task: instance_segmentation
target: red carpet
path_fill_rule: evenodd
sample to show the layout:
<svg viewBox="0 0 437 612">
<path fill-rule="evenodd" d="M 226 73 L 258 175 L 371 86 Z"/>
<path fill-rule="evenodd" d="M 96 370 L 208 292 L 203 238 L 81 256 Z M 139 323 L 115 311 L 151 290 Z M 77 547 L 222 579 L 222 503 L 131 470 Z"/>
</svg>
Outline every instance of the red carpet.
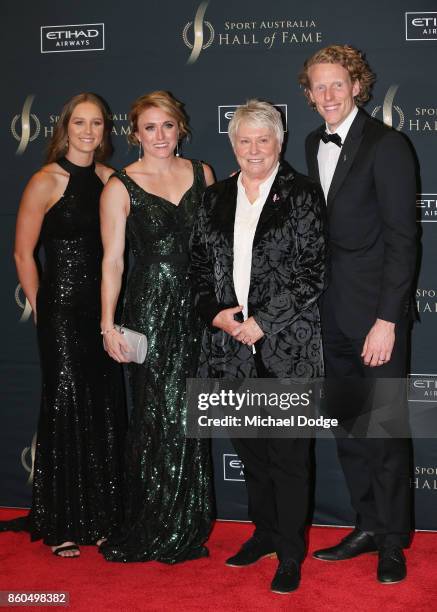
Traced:
<svg viewBox="0 0 437 612">
<path fill-rule="evenodd" d="M 210 558 L 172 566 L 155 563 L 118 564 L 105 562 L 94 547 L 82 547 L 81 559 L 62 559 L 54 557 L 46 546 L 39 543 L 30 543 L 27 535 L 22 533 L 0 533 L 0 590 L 69 591 L 70 598 L 69 610 L 93 612 L 108 611 L 134 612 L 138 611 L 165 612 L 217 611 L 232 612 L 267 610 L 285 610 L 333 612 L 383 612 L 430 611 L 436 608 L 437 584 L 437 534 L 417 533 L 412 546 L 407 552 L 409 577 L 402 583 L 391 585 L 381 585 L 375 580 L 377 556 L 369 555 L 337 564 L 320 562 L 308 556 L 303 566 L 301 588 L 291 595 L 276 595 L 269 592 L 269 585 L 276 567 L 276 560 L 266 559 L 246 569 L 226 568 L 223 563 L 252 532 L 252 527 L 246 524 L 217 522 L 209 542 Z M 346 533 L 343 529 L 323 528 L 311 528 L 309 551 L 335 543 Z M 7 519 L 21 514 L 16 511 L 0 510 L 0 519 Z M 40 607 L 34 609 L 49 610 L 54 608 Z"/>
</svg>

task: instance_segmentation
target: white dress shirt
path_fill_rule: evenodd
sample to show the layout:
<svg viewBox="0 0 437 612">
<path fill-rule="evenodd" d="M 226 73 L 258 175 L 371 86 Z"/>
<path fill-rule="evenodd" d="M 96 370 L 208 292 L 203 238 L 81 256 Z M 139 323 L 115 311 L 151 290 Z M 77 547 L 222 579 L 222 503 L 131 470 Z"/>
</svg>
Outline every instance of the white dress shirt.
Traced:
<svg viewBox="0 0 437 612">
<path fill-rule="evenodd" d="M 238 304 L 243 305 L 243 314 L 245 321 L 248 316 L 248 297 L 251 273 L 252 255 L 253 240 L 260 215 L 279 168 L 279 162 L 270 175 L 259 187 L 259 197 L 251 204 L 248 198 L 240 174 L 237 181 L 237 186 L 238 190 L 234 228 L 233 256 L 233 278 L 236 295 L 238 300 Z"/>
<path fill-rule="evenodd" d="M 326 202 L 332 180 L 340 155 L 342 151 L 342 147 L 340 147 L 333 142 L 324 143 L 321 139 L 320 141 L 317 158 L 321 185 L 325 196 L 325 200 Z M 340 125 L 335 132 L 341 137 L 343 145 L 351 125 L 359 109 L 355 106 L 354 108 L 348 116 Z M 328 134 L 331 133 L 328 127 L 326 124 L 326 130 Z"/>
</svg>

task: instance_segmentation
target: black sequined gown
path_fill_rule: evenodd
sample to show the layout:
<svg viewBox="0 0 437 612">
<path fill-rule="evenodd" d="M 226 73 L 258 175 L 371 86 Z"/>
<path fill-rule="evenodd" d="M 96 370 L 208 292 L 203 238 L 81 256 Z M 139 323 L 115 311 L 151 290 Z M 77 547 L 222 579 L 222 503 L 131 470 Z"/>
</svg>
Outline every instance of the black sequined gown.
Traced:
<svg viewBox="0 0 437 612">
<path fill-rule="evenodd" d="M 212 515 L 211 478 L 209 445 L 207 440 L 187 439 L 185 435 L 186 409 L 185 378 L 194 376 L 197 368 L 201 330 L 199 321 L 194 311 L 188 269 L 188 244 L 195 214 L 205 187 L 203 169 L 200 162 L 193 162 L 194 181 L 177 206 L 164 199 L 146 192 L 123 172 L 117 172 L 115 176 L 125 185 L 130 197 L 130 213 L 127 219 L 127 236 L 135 261 L 128 280 L 124 308 L 123 321 L 126 326 L 146 334 L 149 345 L 147 358 L 143 365 L 130 364 L 128 368 L 133 405 L 127 440 L 126 469 L 126 518 L 122 531 L 101 548 L 104 555 L 110 561 L 139 561 L 156 560 L 167 563 L 174 563 L 207 555 L 208 551 L 203 545 L 210 531 Z"/>
<path fill-rule="evenodd" d="M 62 197 L 46 214 L 42 225 L 41 240 L 45 253 L 45 262 L 37 298 L 37 331 L 42 371 L 42 398 L 37 437 L 32 504 L 29 520 L 32 540 L 41 539 L 48 545 L 58 545 L 66 540 L 80 544 L 93 544 L 100 538 L 106 536 L 122 522 L 122 463 L 126 425 L 124 393 L 121 367 L 103 351 L 100 330 L 100 289 L 102 250 L 99 228 L 99 198 L 103 185 L 95 172 L 94 165 L 80 168 L 64 158 L 56 162 L 70 174 L 68 185 Z"/>
</svg>

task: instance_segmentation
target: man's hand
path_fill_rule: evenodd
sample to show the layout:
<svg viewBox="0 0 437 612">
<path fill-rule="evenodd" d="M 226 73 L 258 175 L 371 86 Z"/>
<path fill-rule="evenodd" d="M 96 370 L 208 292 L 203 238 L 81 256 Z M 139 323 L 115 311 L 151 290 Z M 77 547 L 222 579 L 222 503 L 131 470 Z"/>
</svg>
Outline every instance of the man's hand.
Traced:
<svg viewBox="0 0 437 612">
<path fill-rule="evenodd" d="M 232 334 L 236 339 L 245 344 L 251 346 L 262 337 L 264 336 L 264 333 L 257 323 L 253 316 L 250 317 L 241 325 L 239 330 L 235 330 Z"/>
<path fill-rule="evenodd" d="M 225 309 L 219 312 L 214 318 L 212 322 L 213 326 L 218 328 L 233 336 L 241 330 L 242 324 L 234 319 L 234 315 L 242 311 L 244 307 L 240 305 L 235 307 Z"/>
<path fill-rule="evenodd" d="M 378 318 L 370 330 L 366 337 L 361 355 L 366 366 L 373 367 L 381 366 L 390 361 L 395 339 L 395 324 Z"/>
</svg>

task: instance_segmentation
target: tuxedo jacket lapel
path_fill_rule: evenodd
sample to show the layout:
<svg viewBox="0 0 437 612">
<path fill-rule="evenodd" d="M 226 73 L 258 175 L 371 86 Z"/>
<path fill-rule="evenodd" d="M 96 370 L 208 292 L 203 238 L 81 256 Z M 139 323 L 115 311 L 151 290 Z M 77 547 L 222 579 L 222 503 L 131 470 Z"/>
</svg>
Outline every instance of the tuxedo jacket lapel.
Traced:
<svg viewBox="0 0 437 612">
<path fill-rule="evenodd" d="M 363 130 L 366 120 L 366 116 L 363 112 L 359 111 L 356 116 L 350 128 L 343 145 L 341 151 L 333 177 L 327 197 L 328 212 L 332 204 L 338 191 L 343 183 L 352 165 L 357 153 L 363 137 Z"/>
<path fill-rule="evenodd" d="M 308 157 L 307 161 L 308 165 L 308 172 L 309 176 L 315 180 L 320 183 L 320 176 L 317 157 L 320 140 L 320 134 L 325 130 L 324 126 L 322 126 L 312 134 L 308 142 Z"/>
</svg>

